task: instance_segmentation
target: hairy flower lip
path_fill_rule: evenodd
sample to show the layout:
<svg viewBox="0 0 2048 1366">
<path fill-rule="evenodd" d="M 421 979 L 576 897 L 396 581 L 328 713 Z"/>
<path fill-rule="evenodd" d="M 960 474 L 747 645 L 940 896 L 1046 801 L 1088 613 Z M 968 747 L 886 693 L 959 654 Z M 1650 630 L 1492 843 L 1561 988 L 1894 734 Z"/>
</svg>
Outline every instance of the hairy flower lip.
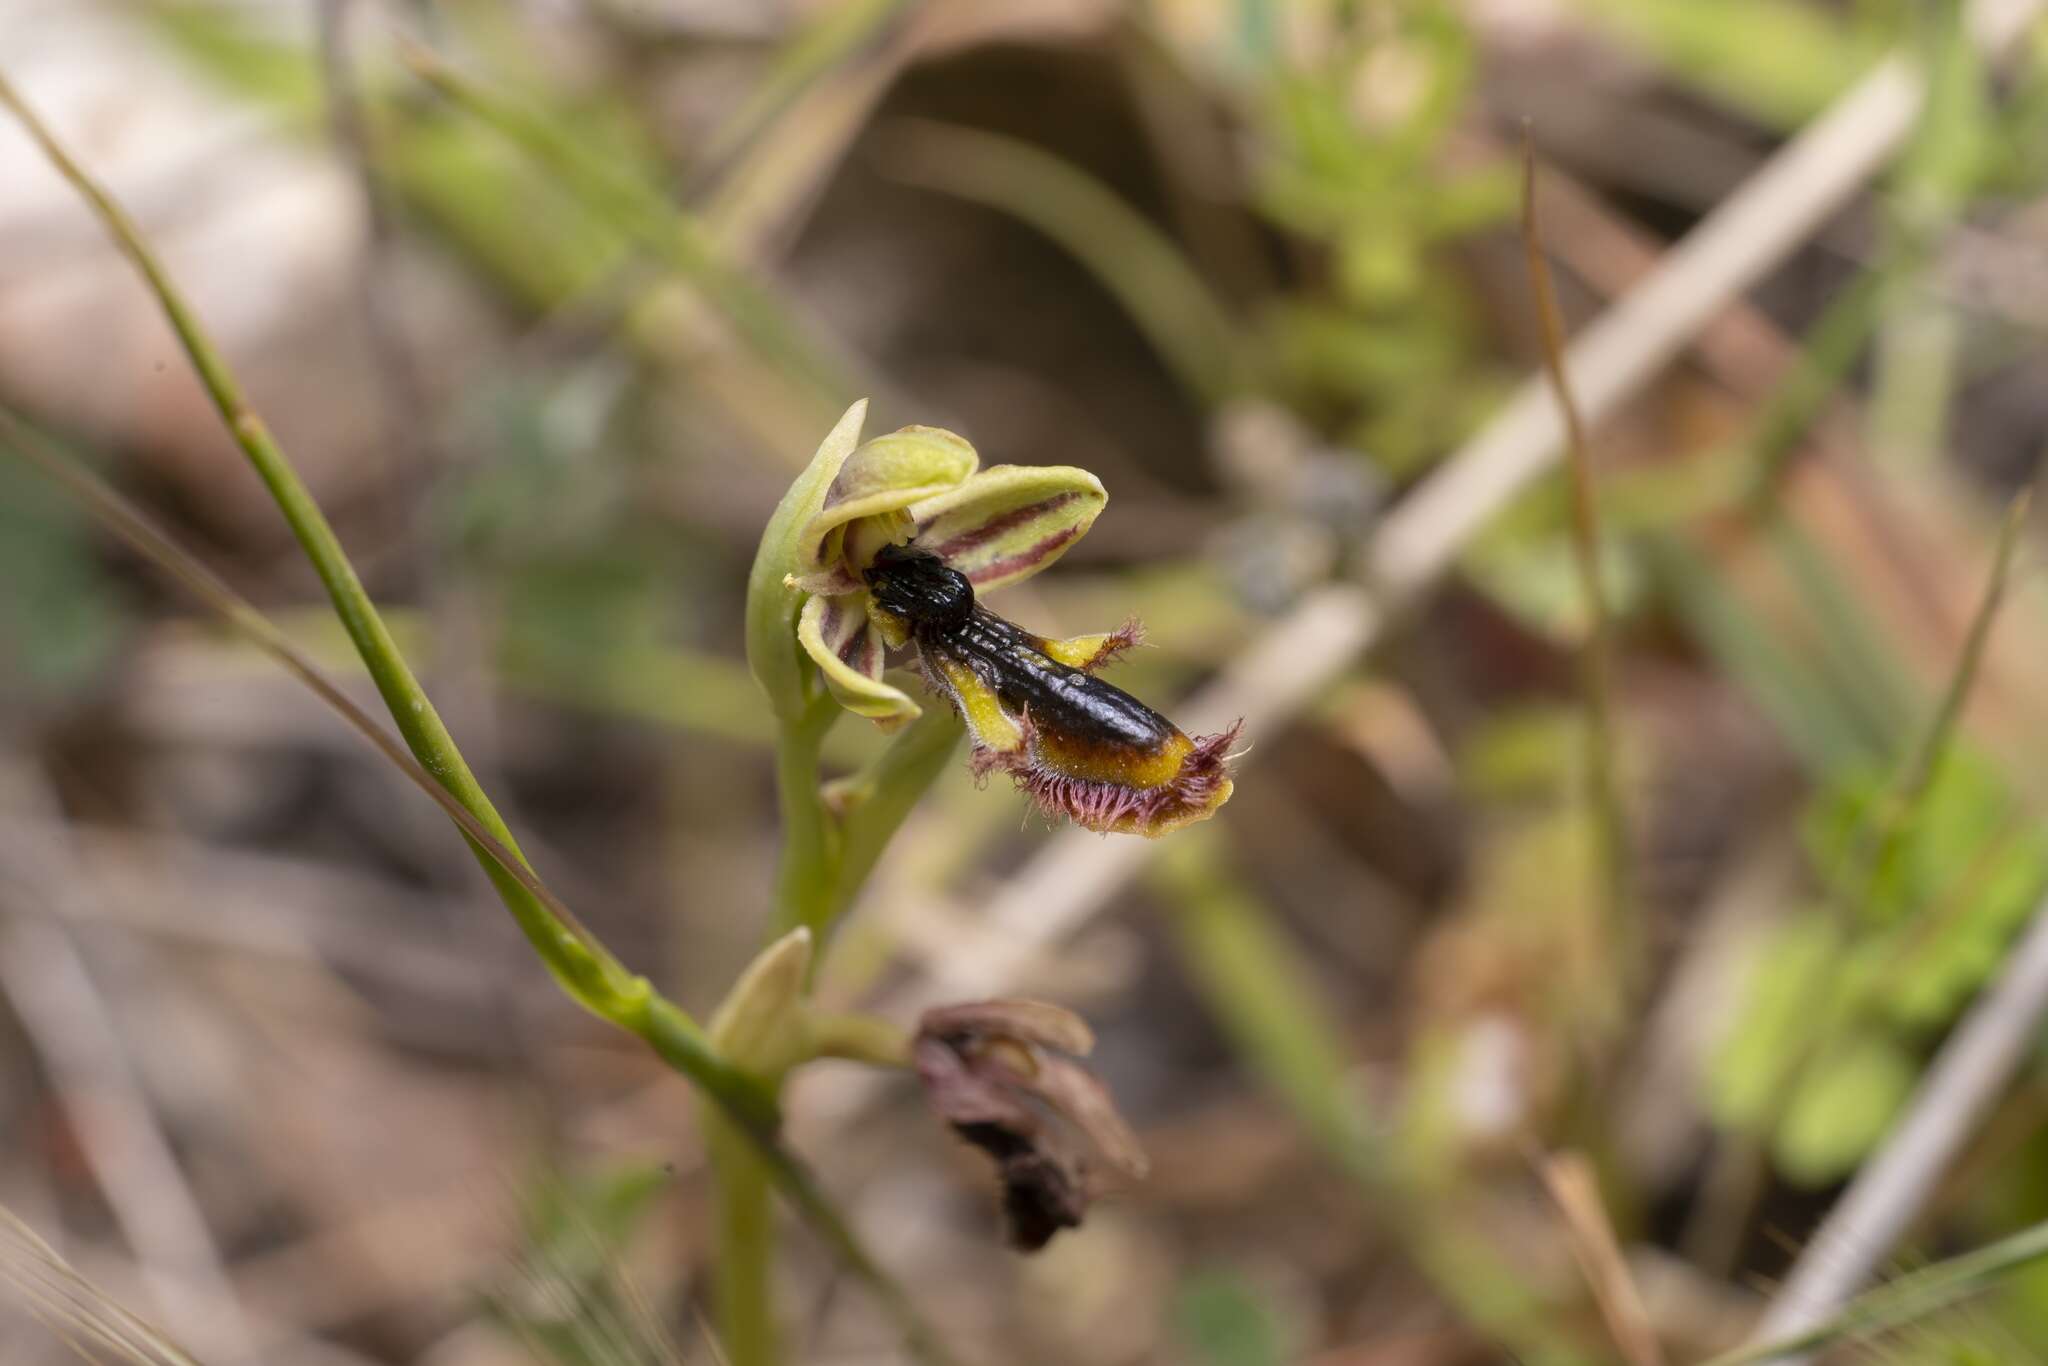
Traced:
<svg viewBox="0 0 2048 1366">
<path fill-rule="evenodd" d="M 1116 632 L 1061 641 L 1036 636 L 978 605 L 966 577 L 929 551 L 913 546 L 883 555 L 865 572 L 871 586 L 871 608 L 891 623 L 884 635 L 913 641 L 928 686 L 947 697 L 969 728 L 975 746 L 970 764 L 979 778 L 999 769 L 1010 774 L 1046 815 L 1067 818 L 1092 831 L 1158 836 L 1213 814 L 1232 793 L 1225 762 L 1240 728 L 1193 740 L 1163 715 L 1094 675 L 1094 670 L 1139 640 L 1132 622 Z"/>
<path fill-rule="evenodd" d="M 1234 785 L 1225 764 L 1244 727 L 1241 719 L 1225 731 L 1193 739 L 1172 779 L 1151 787 L 1136 787 L 1067 773 L 1040 757 L 1044 747 L 1035 743 L 1036 721 L 1027 715 L 1027 742 L 1023 754 L 990 756 L 1046 811 L 1066 816 L 1082 827 L 1100 833 L 1125 833 L 1157 838 L 1208 817 L 1233 795 Z"/>
</svg>

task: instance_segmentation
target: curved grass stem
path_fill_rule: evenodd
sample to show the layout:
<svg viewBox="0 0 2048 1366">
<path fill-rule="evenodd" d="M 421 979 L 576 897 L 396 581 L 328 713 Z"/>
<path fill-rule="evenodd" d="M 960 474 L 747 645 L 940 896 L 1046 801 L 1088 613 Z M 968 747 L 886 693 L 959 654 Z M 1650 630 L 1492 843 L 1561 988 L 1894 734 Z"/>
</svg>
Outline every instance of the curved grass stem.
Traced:
<svg viewBox="0 0 2048 1366">
<path fill-rule="evenodd" d="M 316 571 L 405 742 L 405 750 L 341 693 L 275 626 L 91 474 L 44 447 L 23 424 L 1 412 L 0 434 L 80 498 L 109 526 L 239 627 L 317 694 L 451 817 L 542 960 L 574 999 L 600 1016 L 638 1036 L 701 1090 L 754 1149 L 768 1178 L 856 1274 L 869 1284 L 921 1359 L 943 1365 L 951 1360 L 898 1286 L 869 1254 L 796 1158 L 775 1138 L 776 1105 L 767 1087 L 717 1056 L 698 1023 L 621 964 L 544 885 L 526 862 L 398 648 L 326 519 L 260 416 L 250 406 L 228 365 L 131 218 L 75 160 L 1 75 L 0 104 L 14 114 L 58 171 L 89 204 L 124 254 L 134 263 L 164 310 L 222 418 L 278 505 Z"/>
<path fill-rule="evenodd" d="M 373 605 L 326 518 L 260 416 L 249 405 L 233 373 L 127 212 L 77 163 L 4 78 L 0 76 L 0 103 L 13 113 L 52 164 L 89 204 L 117 245 L 141 273 L 165 313 L 232 436 L 272 496 L 322 582 L 337 615 L 362 658 L 379 693 L 413 754 L 522 866 L 525 862 L 507 826 L 489 801 Z M 486 873 L 526 934 L 559 973 L 561 955 L 550 951 L 558 928 L 549 923 L 554 917 L 512 873 L 465 832 Z M 592 966 L 590 974 L 564 979 L 574 992 L 604 989 L 602 967 Z M 583 964 L 571 964 L 571 973 L 582 974 Z"/>
<path fill-rule="evenodd" d="M 1984 1293 L 2001 1279 L 2048 1257 L 2048 1223 L 2040 1223 L 1979 1249 L 1925 1267 L 1850 1301 L 1825 1322 L 1758 1345 L 1745 1347 L 1713 1357 L 1702 1366 L 1747 1366 L 1801 1356 L 1838 1342 L 1868 1340 L 1890 1330 L 1925 1319 L 1973 1295 Z"/>
<path fill-rule="evenodd" d="M 1599 827 L 1603 870 L 1621 977 L 1628 991 L 1645 983 L 1647 938 L 1633 895 L 1632 847 L 1619 771 L 1612 612 L 1601 573 L 1599 524 L 1594 472 L 1583 418 L 1567 370 L 1564 331 L 1540 234 L 1536 200 L 1536 162 L 1525 137 L 1522 233 L 1530 282 L 1540 329 L 1543 363 L 1561 415 L 1570 480 L 1574 560 L 1588 617 L 1588 630 L 1581 657 L 1582 685 L 1588 720 L 1587 757 L 1588 799 Z"/>
</svg>

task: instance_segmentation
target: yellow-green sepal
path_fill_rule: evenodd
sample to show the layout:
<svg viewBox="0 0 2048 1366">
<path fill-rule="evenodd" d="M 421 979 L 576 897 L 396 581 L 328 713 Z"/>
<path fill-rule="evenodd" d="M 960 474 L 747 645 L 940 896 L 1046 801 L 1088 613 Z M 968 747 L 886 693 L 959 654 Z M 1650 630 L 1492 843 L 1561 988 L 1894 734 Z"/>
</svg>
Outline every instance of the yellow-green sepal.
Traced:
<svg viewBox="0 0 2048 1366">
<path fill-rule="evenodd" d="M 787 726 L 801 716 L 809 700 L 804 657 L 797 644 L 796 629 L 803 594 L 785 581 L 798 570 L 798 535 L 821 508 L 829 488 L 858 445 L 868 405 L 865 399 L 853 403 L 817 448 L 813 458 L 782 499 L 763 534 L 749 578 L 746 618 L 746 649 L 750 669 L 766 693 L 779 719 Z"/>
<path fill-rule="evenodd" d="M 972 445 L 954 433 L 935 427 L 911 426 L 864 443 L 841 463 L 816 510 L 798 534 L 796 575 L 798 586 L 815 593 L 846 593 L 861 588 L 857 569 L 880 543 L 908 534 L 913 526 L 901 514 L 913 505 L 953 489 L 974 474 L 979 459 Z M 850 533 L 862 543 L 848 545 Z"/>
</svg>

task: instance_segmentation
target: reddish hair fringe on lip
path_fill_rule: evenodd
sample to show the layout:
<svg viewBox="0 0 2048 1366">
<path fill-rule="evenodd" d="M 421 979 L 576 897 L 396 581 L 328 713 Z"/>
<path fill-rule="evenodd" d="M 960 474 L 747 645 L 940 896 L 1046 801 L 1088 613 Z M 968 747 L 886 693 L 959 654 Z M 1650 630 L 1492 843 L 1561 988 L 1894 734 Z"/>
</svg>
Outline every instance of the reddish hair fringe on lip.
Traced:
<svg viewBox="0 0 2048 1366">
<path fill-rule="evenodd" d="M 1032 722 L 1024 717 L 1026 741 L 1019 752 L 1007 754 L 978 748 L 970 760 L 978 777 L 998 768 L 1007 772 L 1049 818 L 1067 817 L 1084 828 L 1100 833 L 1163 834 L 1212 813 L 1228 795 L 1230 781 L 1225 762 L 1242 729 L 1242 721 L 1219 733 L 1195 739 L 1172 779 L 1150 787 L 1136 787 L 1067 774 L 1037 759 Z"/>
</svg>

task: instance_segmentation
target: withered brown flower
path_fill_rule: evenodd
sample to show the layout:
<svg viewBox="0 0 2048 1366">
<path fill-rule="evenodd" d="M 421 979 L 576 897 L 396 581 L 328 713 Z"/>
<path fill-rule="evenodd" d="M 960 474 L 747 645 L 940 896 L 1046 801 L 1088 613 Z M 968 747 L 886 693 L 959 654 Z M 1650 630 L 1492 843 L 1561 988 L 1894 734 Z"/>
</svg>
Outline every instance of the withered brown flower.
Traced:
<svg viewBox="0 0 2048 1366">
<path fill-rule="evenodd" d="M 996 1159 L 1004 1193 L 1003 1203 L 1012 1244 L 1026 1252 L 1042 1248 L 1060 1228 L 1077 1227 L 1097 1189 L 1093 1157 L 1127 1180 L 1142 1178 L 1148 1166 L 1141 1148 L 1101 1081 L 1074 1059 L 1092 1052 L 1093 1035 L 1081 1018 L 1055 1005 L 1025 1000 L 994 1000 L 936 1008 L 924 1013 L 913 1047 L 914 1064 L 931 1105 L 959 1136 Z"/>
</svg>

